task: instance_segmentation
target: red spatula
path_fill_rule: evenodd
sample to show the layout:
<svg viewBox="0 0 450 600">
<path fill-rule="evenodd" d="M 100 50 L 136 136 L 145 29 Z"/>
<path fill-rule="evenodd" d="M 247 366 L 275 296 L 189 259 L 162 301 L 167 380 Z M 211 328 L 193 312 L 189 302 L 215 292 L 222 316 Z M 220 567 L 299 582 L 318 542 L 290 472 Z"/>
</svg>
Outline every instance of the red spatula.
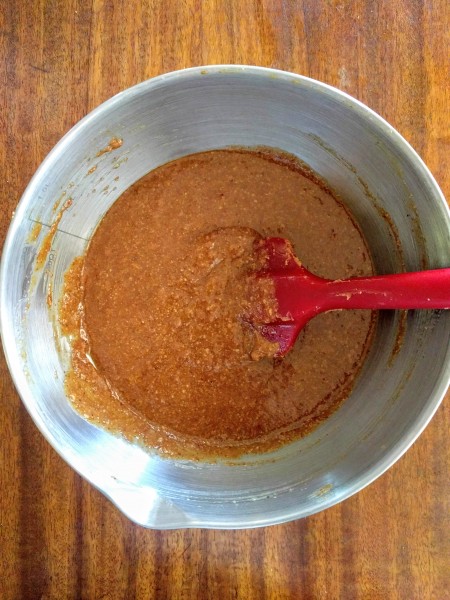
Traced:
<svg viewBox="0 0 450 600">
<path fill-rule="evenodd" d="M 339 280 L 327 280 L 314 275 L 304 268 L 295 256 L 291 243 L 286 238 L 265 238 L 262 248 L 267 256 L 266 266 L 257 276 L 270 278 L 274 281 L 276 298 L 278 305 L 277 318 L 274 322 L 253 324 L 267 340 L 279 344 L 278 356 L 283 356 L 291 349 L 301 330 L 311 318 L 322 312 L 339 309 L 450 309 L 450 268 L 416 272 Z"/>
</svg>

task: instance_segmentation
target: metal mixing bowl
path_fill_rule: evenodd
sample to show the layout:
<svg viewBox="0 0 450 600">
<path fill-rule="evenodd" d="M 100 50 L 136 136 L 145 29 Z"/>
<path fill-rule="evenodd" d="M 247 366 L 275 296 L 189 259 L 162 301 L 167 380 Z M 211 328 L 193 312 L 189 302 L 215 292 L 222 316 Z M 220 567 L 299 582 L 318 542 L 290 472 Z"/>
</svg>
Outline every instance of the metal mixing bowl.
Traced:
<svg viewBox="0 0 450 600">
<path fill-rule="evenodd" d="M 163 460 L 84 421 L 72 408 L 63 391 L 64 371 L 68 362 L 68 346 L 54 333 L 56 311 L 63 275 L 75 257 L 83 253 L 100 219 L 124 190 L 153 168 L 186 154 L 234 145 L 279 147 L 305 161 L 339 193 L 364 231 L 378 273 L 450 266 L 450 216 L 444 197 L 419 156 L 389 124 L 356 100 L 331 87 L 294 74 L 262 68 L 230 65 L 188 69 L 154 78 L 113 97 L 83 119 L 56 146 L 37 171 L 18 206 L 4 248 L 1 270 L 1 324 L 4 348 L 15 384 L 32 418 L 53 447 L 75 469 L 110 498 L 132 521 L 156 528 L 195 527 L 236 528 L 268 525 L 310 515 L 349 497 L 379 476 L 407 450 L 429 421 L 445 393 L 450 378 L 450 311 L 409 311 L 404 324 L 400 312 L 381 313 L 373 347 L 352 395 L 334 415 L 309 435 L 268 456 L 245 457 L 235 465 Z M 56 215 L 54 204 L 63 194 L 74 201 L 60 221 L 44 266 L 39 268 L 37 255 Z M 123 138 L 123 145 L 114 151 L 95 156 L 113 138 Z M 53 287 L 53 306 L 47 306 L 49 285 Z"/>
</svg>

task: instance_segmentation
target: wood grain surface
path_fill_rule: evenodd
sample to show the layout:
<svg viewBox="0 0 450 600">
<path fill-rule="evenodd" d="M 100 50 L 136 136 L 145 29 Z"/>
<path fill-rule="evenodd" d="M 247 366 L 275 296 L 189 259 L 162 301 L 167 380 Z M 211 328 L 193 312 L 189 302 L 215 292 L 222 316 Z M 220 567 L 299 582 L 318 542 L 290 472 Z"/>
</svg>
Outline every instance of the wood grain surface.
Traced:
<svg viewBox="0 0 450 600">
<path fill-rule="evenodd" d="M 369 599 L 444 600 L 450 598 L 450 426 L 448 397 L 423 435 L 393 468 L 361 493 L 327 511 L 307 519 L 265 529 L 241 531 L 185 530 L 165 532 L 146 530 L 131 523 L 100 494 L 70 469 L 44 440 L 21 405 L 2 356 L 0 363 L 0 599 L 185 599 Z M 159 73 L 200 64 L 245 63 L 288 69 L 330 83 L 362 100 L 396 127 L 423 157 L 446 195 L 450 199 L 450 13 L 448 0 L 4 0 L 0 1 L 0 235 L 5 236 L 11 214 L 33 172 L 59 138 L 87 112 L 118 91 Z"/>
</svg>

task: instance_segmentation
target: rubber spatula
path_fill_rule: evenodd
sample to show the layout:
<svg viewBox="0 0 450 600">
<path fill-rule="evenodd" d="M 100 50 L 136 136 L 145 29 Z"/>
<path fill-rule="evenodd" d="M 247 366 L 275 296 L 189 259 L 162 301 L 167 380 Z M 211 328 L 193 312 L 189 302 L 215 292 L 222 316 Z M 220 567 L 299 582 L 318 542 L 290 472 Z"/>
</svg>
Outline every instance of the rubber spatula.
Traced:
<svg viewBox="0 0 450 600">
<path fill-rule="evenodd" d="M 291 243 L 283 238 L 270 237 L 264 240 L 261 248 L 267 257 L 265 267 L 258 273 L 258 277 L 267 277 L 273 280 L 278 307 L 276 321 L 266 323 L 252 323 L 269 342 L 276 342 L 280 345 L 276 356 L 284 356 L 293 346 L 301 330 L 311 318 L 322 312 L 339 309 L 450 309 L 450 268 L 415 272 L 338 280 L 329 280 L 318 277 L 307 270 L 295 256 Z"/>
</svg>

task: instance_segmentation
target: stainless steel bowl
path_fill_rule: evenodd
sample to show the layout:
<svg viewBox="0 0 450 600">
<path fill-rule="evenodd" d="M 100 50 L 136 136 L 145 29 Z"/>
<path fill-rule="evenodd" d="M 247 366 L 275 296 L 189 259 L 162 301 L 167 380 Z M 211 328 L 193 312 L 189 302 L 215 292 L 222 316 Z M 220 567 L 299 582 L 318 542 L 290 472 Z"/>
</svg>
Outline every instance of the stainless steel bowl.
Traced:
<svg viewBox="0 0 450 600">
<path fill-rule="evenodd" d="M 256 67 L 230 65 L 193 68 L 154 78 L 113 97 L 83 119 L 55 147 L 33 177 L 17 209 L 4 248 L 1 269 L 1 324 L 4 348 L 15 384 L 32 418 L 53 447 L 76 470 L 112 500 L 133 521 L 154 528 L 199 527 L 238 528 L 268 525 L 310 515 L 349 497 L 379 476 L 405 452 L 428 423 L 445 393 L 450 377 L 450 312 L 409 311 L 402 343 L 398 343 L 402 326 L 400 313 L 388 312 L 380 316 L 373 348 L 351 397 L 333 416 L 307 437 L 264 457 L 245 457 L 237 464 L 204 464 L 161 459 L 86 422 L 72 408 L 64 393 L 63 383 L 69 348 L 55 331 L 56 306 L 64 273 L 74 258 L 83 253 L 98 222 L 122 192 L 151 169 L 183 155 L 232 145 L 277 147 L 297 155 L 324 178 L 340 194 L 364 230 L 378 273 L 450 266 L 450 218 L 447 204 L 432 176 L 415 152 L 390 125 L 362 104 L 334 88 L 294 74 Z M 55 218 L 54 203 L 64 195 L 74 203 L 61 217 L 44 268 L 39 268 L 37 254 Z M 114 137 L 123 139 L 123 145 L 114 151 L 95 156 Z M 53 306 L 47 306 L 48 286 L 53 288 Z"/>
</svg>

